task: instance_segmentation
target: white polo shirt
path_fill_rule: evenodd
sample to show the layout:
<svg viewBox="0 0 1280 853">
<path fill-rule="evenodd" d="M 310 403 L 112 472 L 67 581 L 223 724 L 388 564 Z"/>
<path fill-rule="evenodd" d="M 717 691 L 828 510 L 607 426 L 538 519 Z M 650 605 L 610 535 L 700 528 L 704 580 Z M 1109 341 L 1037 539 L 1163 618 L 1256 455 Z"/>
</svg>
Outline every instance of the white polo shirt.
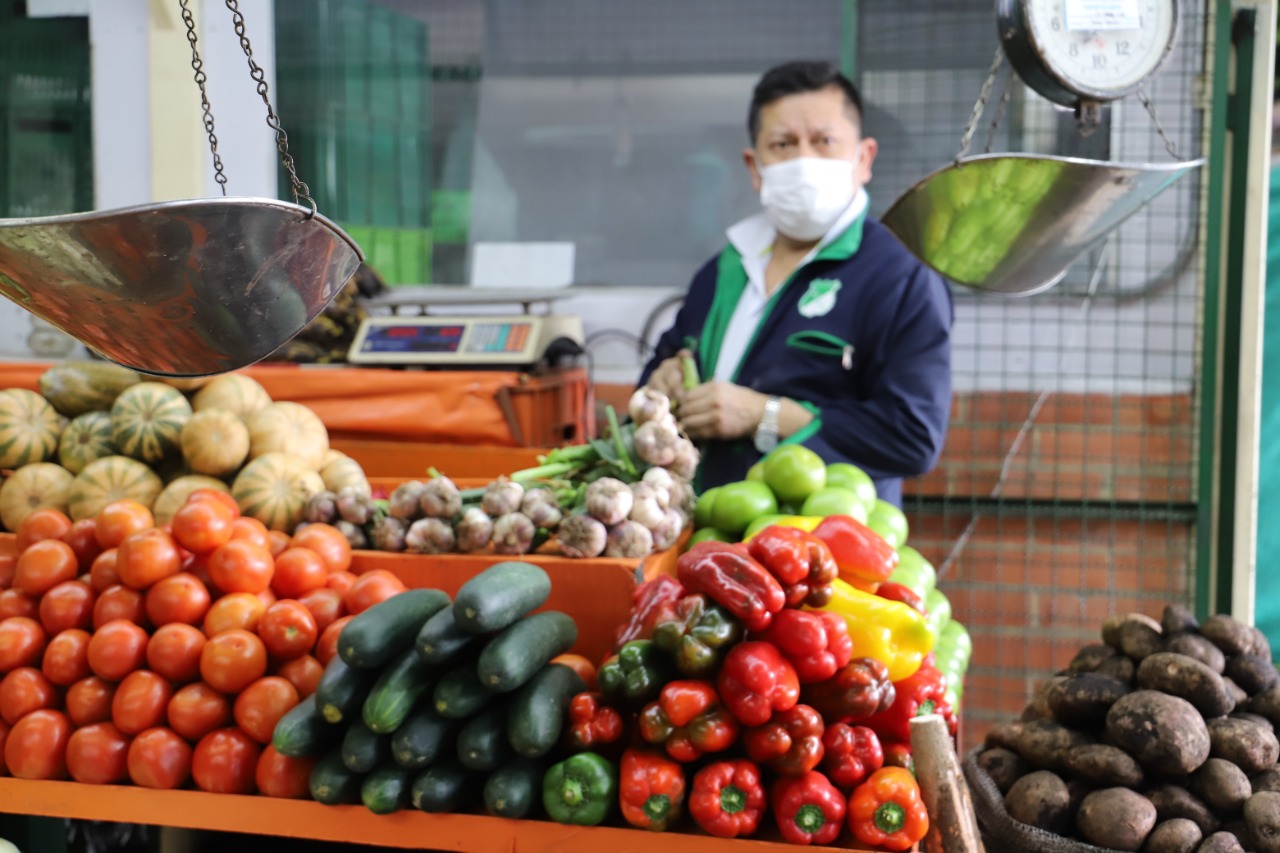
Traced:
<svg viewBox="0 0 1280 853">
<path fill-rule="evenodd" d="M 726 232 L 729 241 L 740 254 L 748 281 L 725 332 L 714 371 L 714 378 L 726 382 L 731 381 L 763 317 L 764 310 L 770 298 L 765 285 L 766 271 L 777 232 L 763 211 L 732 225 Z M 828 231 L 801 261 L 797 270 L 812 260 L 821 249 L 845 232 L 867 207 L 868 197 L 865 189 L 860 189 L 853 200 Z"/>
</svg>

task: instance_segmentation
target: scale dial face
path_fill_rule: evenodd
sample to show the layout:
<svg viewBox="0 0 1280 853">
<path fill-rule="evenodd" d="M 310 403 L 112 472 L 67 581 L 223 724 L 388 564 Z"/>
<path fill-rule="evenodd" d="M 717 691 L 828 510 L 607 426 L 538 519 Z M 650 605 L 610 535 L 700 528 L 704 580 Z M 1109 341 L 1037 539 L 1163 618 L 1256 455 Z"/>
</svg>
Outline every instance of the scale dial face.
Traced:
<svg viewBox="0 0 1280 853">
<path fill-rule="evenodd" d="M 1069 107 L 1081 101 L 1111 101 L 1133 92 L 1158 69 L 1173 47 L 1177 31 L 1177 0 L 999 0 L 998 13 L 1001 39 L 1012 65 L 1030 86 L 1049 99 Z"/>
</svg>

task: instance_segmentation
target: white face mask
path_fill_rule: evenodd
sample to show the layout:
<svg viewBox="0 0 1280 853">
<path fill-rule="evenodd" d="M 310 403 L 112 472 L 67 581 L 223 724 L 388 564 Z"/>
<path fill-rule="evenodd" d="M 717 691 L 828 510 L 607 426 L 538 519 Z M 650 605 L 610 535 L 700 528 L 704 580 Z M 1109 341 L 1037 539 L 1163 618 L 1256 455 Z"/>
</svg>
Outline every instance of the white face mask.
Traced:
<svg viewBox="0 0 1280 853">
<path fill-rule="evenodd" d="M 855 190 L 853 178 L 856 162 L 838 159 L 801 157 L 766 166 L 761 169 L 761 203 L 768 218 L 778 232 L 796 240 L 807 241 L 819 239 L 828 231 L 854 198 Z"/>
</svg>

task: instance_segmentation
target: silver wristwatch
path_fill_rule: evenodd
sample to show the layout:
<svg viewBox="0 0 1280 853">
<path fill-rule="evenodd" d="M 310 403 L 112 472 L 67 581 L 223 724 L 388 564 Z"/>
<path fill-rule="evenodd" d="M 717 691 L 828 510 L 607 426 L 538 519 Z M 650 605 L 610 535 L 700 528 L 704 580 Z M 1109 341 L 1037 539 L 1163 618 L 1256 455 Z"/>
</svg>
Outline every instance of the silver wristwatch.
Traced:
<svg viewBox="0 0 1280 853">
<path fill-rule="evenodd" d="M 781 398 L 777 396 L 770 396 L 766 402 L 761 420 L 754 434 L 754 446 L 761 454 L 767 454 L 775 448 L 779 441 L 779 415 L 781 407 Z"/>
</svg>

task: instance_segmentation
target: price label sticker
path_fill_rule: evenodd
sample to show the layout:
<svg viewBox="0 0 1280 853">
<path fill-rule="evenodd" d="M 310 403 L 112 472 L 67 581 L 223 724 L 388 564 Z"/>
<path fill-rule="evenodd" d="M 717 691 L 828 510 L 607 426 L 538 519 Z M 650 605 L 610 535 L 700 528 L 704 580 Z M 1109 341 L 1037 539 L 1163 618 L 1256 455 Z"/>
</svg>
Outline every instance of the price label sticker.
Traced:
<svg viewBox="0 0 1280 853">
<path fill-rule="evenodd" d="M 1138 0 L 1065 0 L 1066 29 L 1074 31 L 1123 30 L 1140 30 L 1141 22 Z"/>
</svg>

